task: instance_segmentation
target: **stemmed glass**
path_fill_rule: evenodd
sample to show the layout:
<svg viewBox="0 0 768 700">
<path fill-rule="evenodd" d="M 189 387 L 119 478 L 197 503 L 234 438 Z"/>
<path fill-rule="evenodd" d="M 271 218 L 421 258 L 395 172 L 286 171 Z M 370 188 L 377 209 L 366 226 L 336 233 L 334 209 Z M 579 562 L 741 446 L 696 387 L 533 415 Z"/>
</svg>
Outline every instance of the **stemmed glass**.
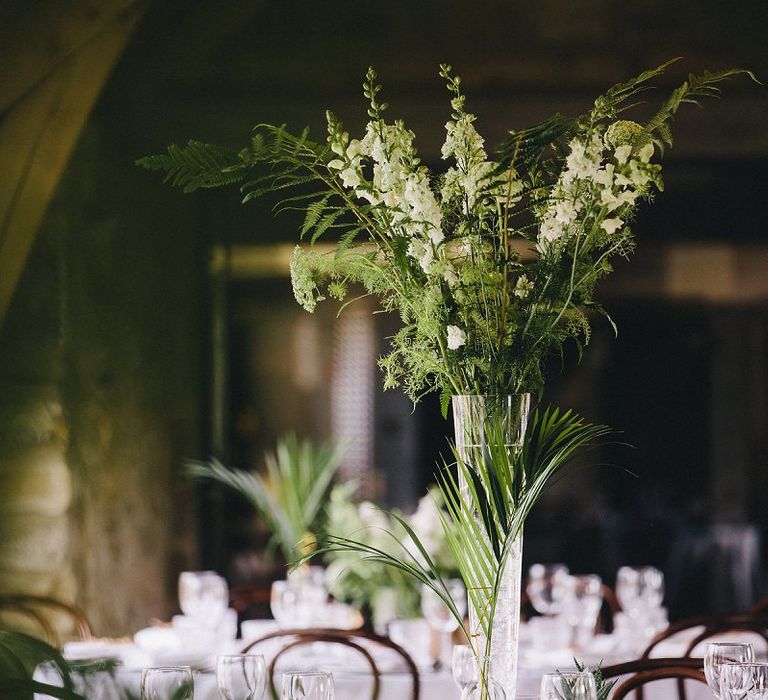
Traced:
<svg viewBox="0 0 768 700">
<path fill-rule="evenodd" d="M 633 618 L 638 618 L 649 611 L 660 606 L 664 595 L 664 577 L 662 572 L 656 568 L 651 566 L 632 568 L 634 567 L 623 566 L 617 571 L 616 594 L 623 611 Z"/>
<path fill-rule="evenodd" d="M 542 678 L 540 696 L 541 700 L 597 700 L 597 691 L 595 679 L 592 673 L 586 671 L 584 672 L 562 673 L 558 672 L 545 674 Z"/>
<path fill-rule="evenodd" d="M 603 598 L 602 591 L 602 579 L 596 575 L 567 576 L 564 587 L 563 613 L 574 634 L 574 644 L 577 648 L 583 647 L 584 643 L 592 637 L 602 605 Z"/>
<path fill-rule="evenodd" d="M 264 657 L 256 654 L 218 655 L 216 673 L 218 690 L 223 700 L 256 700 L 262 696 L 266 688 L 267 678 L 267 670 Z"/>
<path fill-rule="evenodd" d="M 190 666 L 146 668 L 142 671 L 141 682 L 141 700 L 193 700 L 194 686 L 192 672 Z"/>
<path fill-rule="evenodd" d="M 754 661 L 754 649 L 750 643 L 728 643 L 709 643 L 706 648 L 704 659 L 704 671 L 708 686 L 718 700 L 722 697 L 720 684 L 723 665 L 729 663 L 746 663 Z"/>
<path fill-rule="evenodd" d="M 440 637 L 439 651 L 434 665 L 437 669 L 450 662 L 450 634 L 459 627 L 459 622 L 452 614 L 444 602 L 427 584 L 422 586 L 421 603 L 422 613 L 432 629 L 436 631 Z M 466 592 L 462 581 L 458 579 L 449 579 L 444 582 L 447 590 L 459 615 L 464 616 L 467 608 L 466 597 Z"/>
<path fill-rule="evenodd" d="M 282 683 L 281 700 L 334 700 L 334 686 L 332 674 L 321 672 L 306 672 L 304 673 L 288 673 L 283 676 Z"/>
<path fill-rule="evenodd" d="M 179 601 L 182 612 L 204 627 L 211 629 L 216 628 L 226 612 L 229 604 L 229 593 L 227 584 L 225 579 L 212 571 L 201 571 L 197 572 L 187 571 L 180 574 L 178 587 Z"/>
<path fill-rule="evenodd" d="M 721 663 L 720 670 L 720 687 L 721 697 L 725 700 L 743 700 L 751 693 L 768 692 L 768 663 L 749 662 L 745 663 L 729 663 Z"/>
<path fill-rule="evenodd" d="M 561 612 L 562 599 L 564 594 L 563 585 L 569 573 L 568 568 L 562 564 L 533 564 L 529 570 L 526 591 L 535 610 L 544 616 L 552 616 Z"/>
<path fill-rule="evenodd" d="M 452 677 L 461 693 L 471 683 L 477 679 L 477 661 L 473 650 L 469 645 L 463 644 L 453 646 L 451 672 L 452 670 Z"/>
</svg>

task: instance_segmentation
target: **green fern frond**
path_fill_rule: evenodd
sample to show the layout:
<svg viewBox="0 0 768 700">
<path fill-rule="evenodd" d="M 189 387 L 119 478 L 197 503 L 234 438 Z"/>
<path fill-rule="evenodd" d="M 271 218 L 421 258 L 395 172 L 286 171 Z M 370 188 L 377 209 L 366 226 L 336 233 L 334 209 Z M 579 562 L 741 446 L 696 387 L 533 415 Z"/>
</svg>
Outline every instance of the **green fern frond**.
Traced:
<svg viewBox="0 0 768 700">
<path fill-rule="evenodd" d="M 637 103 L 626 105 L 627 101 L 646 91 L 653 89 L 653 86 L 647 83 L 660 75 L 671 65 L 679 61 L 681 57 L 675 57 L 655 68 L 647 70 L 625 82 L 619 83 L 611 87 L 602 95 L 595 100 L 594 107 L 589 116 L 591 124 L 604 119 L 615 119 L 619 114 Z"/>
<path fill-rule="evenodd" d="M 226 148 L 191 140 L 184 147 L 172 145 L 168 147 L 166 153 L 144 157 L 135 162 L 150 171 L 161 171 L 165 173 L 164 181 L 182 189 L 186 194 L 201 188 L 211 188 L 234 184 L 242 181 L 250 166 L 243 158 L 242 154 Z"/>
<path fill-rule="evenodd" d="M 496 152 L 499 163 L 497 174 L 511 167 L 517 169 L 518 177 L 526 179 L 547 148 L 567 134 L 573 129 L 575 122 L 558 113 L 540 123 L 524 129 L 509 132 L 509 136 L 499 145 Z"/>
<path fill-rule="evenodd" d="M 701 106 L 699 100 L 706 98 L 719 98 L 721 91 L 719 83 L 740 75 L 745 75 L 754 81 L 760 83 L 751 71 L 743 69 L 731 69 L 712 73 L 707 71 L 700 75 L 690 74 L 685 82 L 672 93 L 659 110 L 648 122 L 645 126 L 641 137 L 650 138 L 662 149 L 666 146 L 672 146 L 671 123 L 680 106 L 684 104 L 690 104 Z"/>
</svg>

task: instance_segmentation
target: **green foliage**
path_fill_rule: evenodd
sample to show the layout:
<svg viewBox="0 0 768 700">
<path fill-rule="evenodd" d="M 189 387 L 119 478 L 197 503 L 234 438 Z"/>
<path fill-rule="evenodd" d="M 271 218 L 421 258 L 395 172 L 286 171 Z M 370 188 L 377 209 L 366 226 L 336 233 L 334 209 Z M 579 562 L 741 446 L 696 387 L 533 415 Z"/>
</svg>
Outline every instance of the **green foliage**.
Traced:
<svg viewBox="0 0 768 700">
<path fill-rule="evenodd" d="M 287 562 L 292 563 L 300 556 L 313 549 L 315 540 L 322 527 L 323 509 L 334 477 L 342 461 L 343 448 L 337 445 L 324 444 L 318 445 L 310 441 L 300 441 L 292 433 L 278 441 L 275 451 L 265 454 L 265 475 L 226 467 L 215 459 L 208 462 L 191 462 L 186 466 L 189 476 L 214 480 L 234 490 L 246 499 L 269 526 L 275 543 L 280 547 Z"/>
<path fill-rule="evenodd" d="M 606 426 L 589 424 L 572 411 L 561 412 L 557 408 L 534 412 L 520 447 L 507 446 L 500 414 L 492 413 L 486 423 L 486 447 L 474 449 L 466 460 L 455 449 L 457 475 L 445 464 L 438 481 L 441 497 L 447 507 L 441 517 L 444 532 L 486 638 L 490 639 L 504 565 L 530 511 L 541 497 L 552 477 L 561 471 L 579 449 L 607 435 L 610 431 Z M 370 562 L 390 566 L 430 588 L 441 598 L 464 631 L 470 644 L 473 640 L 447 589 L 443 573 L 407 520 L 393 512 L 391 516 L 405 535 L 410 546 L 406 546 L 402 537 L 389 532 L 393 547 L 369 543 L 353 537 L 330 534 L 320 542 L 319 553 L 354 551 Z M 476 653 L 487 655 L 489 650 L 475 649 Z"/>
<path fill-rule="evenodd" d="M 596 689 L 597 691 L 596 700 L 608 700 L 608 697 L 612 689 L 616 683 L 616 681 L 608 681 L 604 679 L 602 669 L 600 663 L 592 673 L 595 679 Z M 588 667 L 574 658 L 574 664 L 578 671 L 581 672 L 589 671 Z"/>
<path fill-rule="evenodd" d="M 291 269 L 295 297 L 309 311 L 328 296 L 341 300 L 356 283 L 380 300 L 382 310 L 397 312 L 404 323 L 381 362 L 386 387 L 401 386 L 415 402 L 426 392 L 439 391 L 445 408 L 449 394 L 499 395 L 542 390 L 546 360 L 572 342 L 580 353 L 590 340 L 592 318 L 606 313 L 594 302 L 596 285 L 611 271 L 614 257 L 629 256 L 635 247 L 631 224 L 639 204 L 663 188 L 660 165 L 650 160 L 672 144 L 671 122 L 681 106 L 719 95 L 721 82 L 742 74 L 755 79 L 747 70 L 728 70 L 691 76 L 669 96 L 646 124 L 624 118 L 647 95 L 671 61 L 608 89 L 586 114 L 570 117 L 557 114 L 530 127 L 511 130 L 490 161 L 457 77 L 445 63 L 439 69 L 452 98 L 442 158 L 450 162 L 444 173 L 431 173 L 421 162 L 414 145 L 414 135 L 399 119 L 388 124 L 375 70 L 368 70 L 363 86 L 370 120 L 361 139 L 352 139 L 337 117 L 328 110 L 326 144 L 311 141 L 306 130 L 295 136 L 281 126 L 258 124 L 249 145 L 237 152 L 195 141 L 137 161 L 143 167 L 165 173 L 166 180 L 186 191 L 239 183 L 245 202 L 274 192 L 281 198 L 274 211 L 302 211 L 300 237 L 311 244 L 331 235 L 337 244 L 333 253 L 325 257 L 312 251 L 294 256 Z"/>
<path fill-rule="evenodd" d="M 15 631 L 0 629 L 0 700 L 33 700 L 35 692 L 66 700 L 88 700 L 81 695 L 75 692 L 70 668 L 57 649 L 44 642 L 28 635 Z M 45 663 L 51 664 L 52 670 L 63 680 L 60 687 L 33 678 L 35 670 L 38 666 Z"/>
</svg>

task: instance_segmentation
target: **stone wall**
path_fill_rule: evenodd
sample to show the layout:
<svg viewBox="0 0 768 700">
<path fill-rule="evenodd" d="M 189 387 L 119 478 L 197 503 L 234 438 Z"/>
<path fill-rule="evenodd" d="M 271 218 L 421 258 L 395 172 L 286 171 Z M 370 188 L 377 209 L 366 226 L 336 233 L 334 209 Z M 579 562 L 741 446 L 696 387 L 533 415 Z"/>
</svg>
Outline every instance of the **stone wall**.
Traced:
<svg viewBox="0 0 768 700">
<path fill-rule="evenodd" d="M 152 183 L 133 167 L 130 153 L 119 139 L 119 115 L 97 112 L 82 137 L 36 243 L 0 337 L 0 592 L 23 592 L 47 595 L 77 603 L 86 611 L 97 633 L 111 635 L 130 633 L 153 617 L 169 616 L 175 609 L 175 579 L 179 568 L 195 565 L 196 538 L 193 523 L 195 493 L 179 473 L 184 458 L 200 457 L 200 391 L 206 384 L 200 375 L 201 331 L 201 293 L 204 263 L 186 199 L 167 216 Z"/>
</svg>

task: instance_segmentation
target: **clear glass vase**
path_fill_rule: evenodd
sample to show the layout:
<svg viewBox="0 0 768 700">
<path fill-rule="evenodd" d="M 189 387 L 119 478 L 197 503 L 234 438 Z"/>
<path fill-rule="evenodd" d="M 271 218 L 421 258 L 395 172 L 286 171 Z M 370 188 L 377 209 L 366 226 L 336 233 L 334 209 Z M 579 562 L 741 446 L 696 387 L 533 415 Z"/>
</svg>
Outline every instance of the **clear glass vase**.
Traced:
<svg viewBox="0 0 768 700">
<path fill-rule="evenodd" d="M 526 429 L 530 406 L 530 393 L 497 397 L 475 395 L 455 396 L 452 401 L 456 448 L 462 460 L 470 466 L 478 453 L 484 453 L 488 446 L 487 422 L 492 418 L 500 419 L 500 430 L 494 431 L 494 435 L 502 439 L 505 447 L 509 452 L 519 449 Z M 494 681 L 500 685 L 507 697 L 514 698 L 516 688 L 522 565 L 522 531 L 511 549 L 504 565 L 491 632 L 489 661 L 492 665 Z M 481 614 L 469 600 L 469 625 L 472 645 L 481 656 L 488 650 L 487 640 L 481 622 Z M 467 487 L 460 474 L 460 487 L 463 491 Z"/>
<path fill-rule="evenodd" d="M 461 696 L 461 700 L 506 700 L 507 697 L 514 698 L 514 694 L 508 696 L 501 684 L 495 680 L 491 671 L 491 660 L 486 657 L 481 657 L 478 661 L 478 669 L 477 678 L 467 685 L 462 692 Z"/>
</svg>

